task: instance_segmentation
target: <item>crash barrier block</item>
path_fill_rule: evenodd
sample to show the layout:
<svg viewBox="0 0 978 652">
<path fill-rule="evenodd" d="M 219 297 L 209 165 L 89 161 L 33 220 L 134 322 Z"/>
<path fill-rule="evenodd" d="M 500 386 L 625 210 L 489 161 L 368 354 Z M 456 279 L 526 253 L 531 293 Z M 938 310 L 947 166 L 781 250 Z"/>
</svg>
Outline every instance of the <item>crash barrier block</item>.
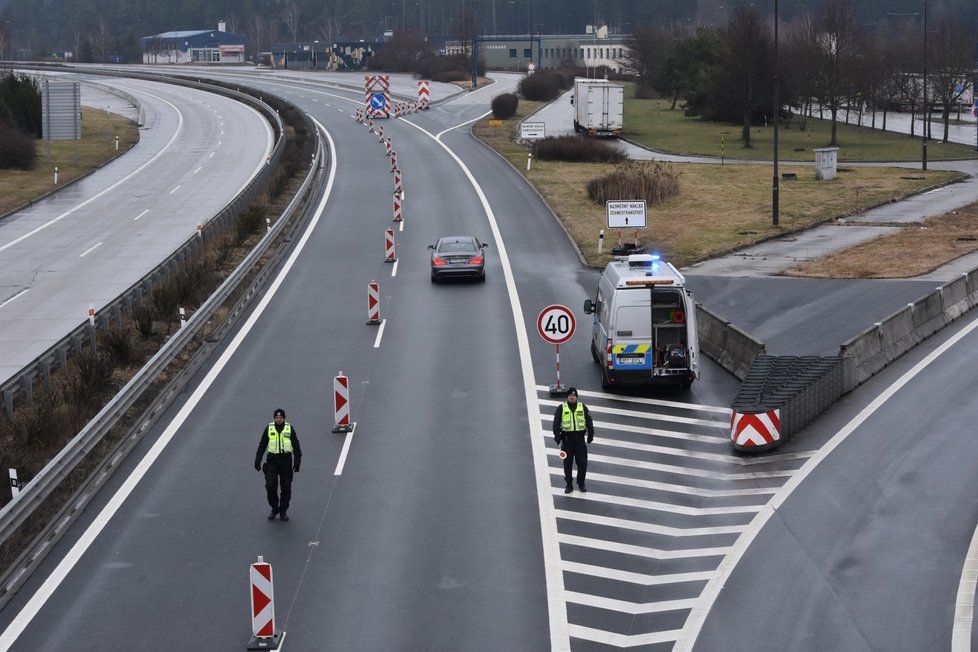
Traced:
<svg viewBox="0 0 978 652">
<path fill-rule="evenodd" d="M 966 280 L 969 303 L 972 307 L 978 306 L 978 269 L 974 269 L 966 274 L 967 282 Z"/>
<path fill-rule="evenodd" d="M 755 356 L 766 353 L 765 345 L 747 333 L 717 315 L 700 304 L 696 304 L 697 333 L 701 351 L 739 379 L 743 380 L 747 373 Z"/>
<path fill-rule="evenodd" d="M 913 303 L 912 308 L 913 319 L 915 332 L 922 341 L 944 327 L 947 323 L 944 315 L 940 288 Z"/>
<path fill-rule="evenodd" d="M 946 322 L 950 322 L 956 319 L 966 312 L 972 307 L 968 299 L 968 282 L 967 275 L 962 275 L 946 284 L 940 288 L 941 299 L 944 316 Z"/>
<path fill-rule="evenodd" d="M 842 358 L 838 356 L 825 357 L 811 356 L 772 356 L 760 354 L 755 357 L 731 406 L 731 444 L 735 450 L 759 452 L 779 446 L 828 408 L 842 395 L 844 387 Z"/>
<path fill-rule="evenodd" d="M 915 333 L 913 325 L 912 309 L 910 305 L 885 319 L 878 328 L 883 355 L 889 364 L 914 347 L 920 340 Z"/>
<path fill-rule="evenodd" d="M 844 361 L 844 380 L 847 390 L 851 390 L 871 377 L 886 366 L 889 362 L 883 352 L 883 345 L 880 333 L 882 324 L 877 323 L 840 346 L 840 355 Z"/>
</svg>

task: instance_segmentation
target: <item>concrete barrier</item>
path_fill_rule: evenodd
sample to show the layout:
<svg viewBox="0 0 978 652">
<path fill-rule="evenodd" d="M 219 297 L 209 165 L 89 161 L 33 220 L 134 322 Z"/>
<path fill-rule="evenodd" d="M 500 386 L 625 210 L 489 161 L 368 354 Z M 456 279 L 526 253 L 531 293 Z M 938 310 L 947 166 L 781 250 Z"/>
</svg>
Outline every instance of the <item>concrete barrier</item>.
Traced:
<svg viewBox="0 0 978 652">
<path fill-rule="evenodd" d="M 845 391 L 849 391 L 865 381 L 886 366 L 889 362 L 883 352 L 882 340 L 880 336 L 880 324 L 876 324 L 843 344 L 840 348 L 840 355 L 843 360 L 843 378 Z"/>
<path fill-rule="evenodd" d="M 966 279 L 969 303 L 972 307 L 978 306 L 978 268 L 967 273 Z"/>
<path fill-rule="evenodd" d="M 940 288 L 912 304 L 912 312 L 915 332 L 922 341 L 944 327 L 947 323 L 944 314 Z"/>
<path fill-rule="evenodd" d="M 697 331 L 701 352 L 709 357 L 740 380 L 745 378 L 755 357 L 766 352 L 765 345 L 749 334 L 720 317 L 700 304 L 696 304 Z"/>
<path fill-rule="evenodd" d="M 960 277 L 946 284 L 940 288 L 940 292 L 943 311 L 945 321 L 949 323 L 957 318 L 966 312 L 972 307 L 968 299 L 968 278 L 966 274 L 962 274 Z"/>
<path fill-rule="evenodd" d="M 920 340 L 914 331 L 912 313 L 912 304 L 908 304 L 908 306 L 885 319 L 881 324 L 879 329 L 882 351 L 887 363 L 894 361 L 915 346 Z"/>
</svg>

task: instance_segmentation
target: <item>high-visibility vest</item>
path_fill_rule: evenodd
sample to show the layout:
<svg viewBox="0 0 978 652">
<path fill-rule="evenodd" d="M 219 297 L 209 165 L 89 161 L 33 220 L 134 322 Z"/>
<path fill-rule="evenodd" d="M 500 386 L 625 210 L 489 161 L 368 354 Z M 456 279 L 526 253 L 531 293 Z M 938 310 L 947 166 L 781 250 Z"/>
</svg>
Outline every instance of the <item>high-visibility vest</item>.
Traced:
<svg viewBox="0 0 978 652">
<path fill-rule="evenodd" d="M 561 424 L 561 430 L 564 432 L 580 432 L 586 430 L 586 422 L 583 404 L 579 401 L 573 411 L 566 402 L 563 405 Z"/>
<path fill-rule="evenodd" d="M 272 454 L 288 453 L 292 453 L 291 434 L 291 427 L 290 423 L 286 422 L 280 434 L 277 430 L 274 423 L 270 423 L 268 429 L 268 442 L 267 451 Z"/>
</svg>

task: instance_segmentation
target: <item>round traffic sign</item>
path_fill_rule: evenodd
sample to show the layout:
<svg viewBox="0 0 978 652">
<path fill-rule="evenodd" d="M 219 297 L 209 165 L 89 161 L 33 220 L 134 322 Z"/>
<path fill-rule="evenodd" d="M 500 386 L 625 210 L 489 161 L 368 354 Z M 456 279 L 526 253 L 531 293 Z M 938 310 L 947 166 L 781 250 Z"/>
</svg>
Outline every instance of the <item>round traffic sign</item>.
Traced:
<svg viewBox="0 0 978 652">
<path fill-rule="evenodd" d="M 373 109 L 377 110 L 381 110 L 387 105 L 387 100 L 382 93 L 372 93 L 370 100 L 370 104 Z"/>
<path fill-rule="evenodd" d="M 574 334 L 576 327 L 576 321 L 570 309 L 562 305 L 549 305 L 541 311 L 537 320 L 537 329 L 540 336 L 550 344 L 559 344 L 568 341 Z"/>
</svg>

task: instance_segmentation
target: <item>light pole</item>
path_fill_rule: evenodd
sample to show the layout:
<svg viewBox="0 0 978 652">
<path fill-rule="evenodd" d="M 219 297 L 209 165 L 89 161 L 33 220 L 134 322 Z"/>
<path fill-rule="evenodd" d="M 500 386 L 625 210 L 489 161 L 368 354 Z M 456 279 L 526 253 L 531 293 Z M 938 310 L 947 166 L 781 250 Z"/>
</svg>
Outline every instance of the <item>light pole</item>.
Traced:
<svg viewBox="0 0 978 652">
<path fill-rule="evenodd" d="M 772 200 L 772 226 L 779 226 L 779 117 L 780 111 L 779 86 L 779 0 L 774 0 L 774 129 L 773 152 L 773 177 Z"/>
<path fill-rule="evenodd" d="M 923 0 L 923 101 L 924 121 L 922 133 L 922 170 L 927 171 L 927 151 L 928 131 L 930 120 L 927 97 L 927 45 L 928 15 L 927 0 Z"/>
</svg>

